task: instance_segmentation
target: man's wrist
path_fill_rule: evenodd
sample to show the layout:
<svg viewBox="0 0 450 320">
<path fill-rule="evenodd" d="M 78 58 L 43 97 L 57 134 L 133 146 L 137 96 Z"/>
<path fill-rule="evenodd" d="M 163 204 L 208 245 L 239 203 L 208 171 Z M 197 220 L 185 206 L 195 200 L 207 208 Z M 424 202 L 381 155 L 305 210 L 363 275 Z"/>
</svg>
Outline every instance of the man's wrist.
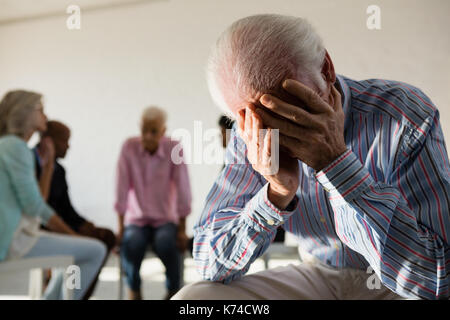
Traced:
<svg viewBox="0 0 450 320">
<path fill-rule="evenodd" d="M 49 162 L 45 164 L 44 164 L 42 168 L 43 168 L 43 172 L 49 174 L 53 172 L 54 167 L 54 163 L 53 162 Z"/>
<path fill-rule="evenodd" d="M 179 222 L 177 226 L 177 231 L 178 233 L 182 232 L 185 233 L 186 223 L 185 218 L 181 218 L 179 221 Z"/>
<path fill-rule="evenodd" d="M 347 150 L 347 147 L 344 145 L 335 152 L 333 156 L 325 161 L 320 165 L 316 168 L 313 168 L 317 171 L 315 172 L 318 172 L 329 166 L 331 164 L 337 159 L 343 155 Z"/>
<path fill-rule="evenodd" d="M 291 202 L 294 198 L 296 194 L 296 190 L 279 190 L 276 186 L 269 183 L 268 193 L 267 191 L 268 200 L 272 203 L 280 210 L 285 210 L 285 209 Z"/>
</svg>

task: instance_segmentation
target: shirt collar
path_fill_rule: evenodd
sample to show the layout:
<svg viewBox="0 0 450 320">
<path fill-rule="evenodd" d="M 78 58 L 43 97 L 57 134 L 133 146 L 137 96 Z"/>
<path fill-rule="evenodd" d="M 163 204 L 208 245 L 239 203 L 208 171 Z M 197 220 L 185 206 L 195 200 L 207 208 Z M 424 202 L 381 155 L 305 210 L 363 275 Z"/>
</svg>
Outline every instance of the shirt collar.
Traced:
<svg viewBox="0 0 450 320">
<path fill-rule="evenodd" d="M 351 94 L 350 89 L 346 82 L 345 81 L 344 77 L 340 75 L 336 75 L 337 80 L 335 84 L 336 84 L 336 88 L 337 88 L 341 95 L 341 99 L 343 110 L 345 117 L 345 121 L 347 125 L 347 123 L 348 115 L 350 110 L 351 98 Z"/>
<path fill-rule="evenodd" d="M 336 75 L 337 80 L 336 85 L 337 89 L 340 91 L 342 99 L 342 104 L 345 115 L 348 112 L 349 108 L 350 99 L 351 95 L 349 86 L 346 83 L 342 76 L 338 75 Z"/>
<path fill-rule="evenodd" d="M 146 151 L 142 145 L 142 143 L 140 143 L 140 148 L 142 156 L 143 155 L 152 156 L 156 156 L 163 159 L 164 157 L 165 159 L 165 153 L 163 145 L 165 140 L 165 137 L 162 137 L 159 142 L 158 148 L 157 149 L 154 155 L 151 155 L 147 150 Z"/>
</svg>

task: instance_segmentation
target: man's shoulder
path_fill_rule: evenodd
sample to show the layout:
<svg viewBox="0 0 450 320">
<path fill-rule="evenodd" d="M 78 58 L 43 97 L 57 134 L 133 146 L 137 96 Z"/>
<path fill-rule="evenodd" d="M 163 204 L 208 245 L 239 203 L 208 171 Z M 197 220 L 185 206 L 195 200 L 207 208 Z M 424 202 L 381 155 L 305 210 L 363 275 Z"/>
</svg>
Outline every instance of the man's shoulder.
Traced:
<svg viewBox="0 0 450 320">
<path fill-rule="evenodd" d="M 134 136 L 127 138 L 123 143 L 123 148 L 135 148 L 135 147 L 140 145 L 141 143 L 141 138 L 138 136 Z"/>
<path fill-rule="evenodd" d="M 349 87 L 351 94 L 351 107 L 353 111 L 364 113 L 385 115 L 403 123 L 407 124 L 414 128 L 420 127 L 423 123 L 428 122 L 435 117 L 437 110 L 433 103 L 423 91 L 413 85 L 399 81 L 380 79 L 354 80 L 344 77 L 345 82 Z"/>
<path fill-rule="evenodd" d="M 162 136 L 159 142 L 160 147 L 162 147 L 166 155 L 171 155 L 171 154 L 174 149 L 179 151 L 184 149 L 183 147 L 183 143 L 182 139 L 179 139 L 174 137 L 166 136 Z"/>
<path fill-rule="evenodd" d="M 62 174 L 65 175 L 66 171 L 64 167 L 60 162 L 56 160 L 54 166 L 54 171 Z"/>
</svg>

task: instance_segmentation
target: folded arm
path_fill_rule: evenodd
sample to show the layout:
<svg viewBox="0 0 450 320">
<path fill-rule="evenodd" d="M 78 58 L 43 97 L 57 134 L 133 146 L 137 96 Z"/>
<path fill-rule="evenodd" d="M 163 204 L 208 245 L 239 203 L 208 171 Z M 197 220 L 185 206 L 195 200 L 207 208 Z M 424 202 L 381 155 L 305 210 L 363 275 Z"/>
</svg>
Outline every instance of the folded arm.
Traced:
<svg viewBox="0 0 450 320">
<path fill-rule="evenodd" d="M 316 175 L 317 180 L 329 191 L 329 197 L 335 213 L 336 231 L 342 241 L 351 248 L 364 256 L 378 275 L 385 286 L 405 297 L 433 299 L 448 299 L 450 284 L 450 248 L 449 244 L 450 230 L 450 207 L 449 202 L 450 186 L 449 165 L 443 136 L 437 116 L 430 121 L 431 127 L 423 139 L 417 139 L 418 135 L 413 134 L 405 139 L 403 151 L 386 182 L 375 182 L 370 173 L 361 163 L 355 154 L 350 149 L 339 158 Z"/>
</svg>

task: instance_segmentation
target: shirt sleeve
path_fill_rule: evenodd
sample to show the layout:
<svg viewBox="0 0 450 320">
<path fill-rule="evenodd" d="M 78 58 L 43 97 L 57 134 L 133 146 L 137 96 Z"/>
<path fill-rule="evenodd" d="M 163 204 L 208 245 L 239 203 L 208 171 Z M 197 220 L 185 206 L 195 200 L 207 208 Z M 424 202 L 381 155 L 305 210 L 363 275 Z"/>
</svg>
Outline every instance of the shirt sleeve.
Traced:
<svg viewBox="0 0 450 320">
<path fill-rule="evenodd" d="M 193 254 L 196 266 L 203 279 L 227 283 L 240 277 L 247 272 L 251 264 L 264 253 L 276 235 L 276 230 L 294 211 L 298 202 L 296 197 L 288 207 L 293 211 L 280 211 L 267 198 L 268 183 L 255 171 L 247 160 L 245 144 L 233 128 L 231 138 L 226 153 L 226 165 L 215 182 L 207 197 L 206 204 L 201 215 L 194 228 L 194 247 Z"/>
<path fill-rule="evenodd" d="M 449 246 L 450 226 L 450 215 L 449 194 L 450 188 L 449 163 L 437 110 L 434 118 L 428 119 L 429 126 L 425 136 L 411 129 L 407 134 L 398 152 L 399 160 L 394 164 L 392 172 L 384 181 L 375 181 L 368 170 L 350 149 L 327 167 L 315 174 L 318 180 L 328 192 L 329 198 L 334 210 L 336 230 L 341 240 L 352 249 L 363 255 L 370 264 L 385 286 L 402 296 L 412 298 L 439 299 L 449 299 L 450 250 Z"/>
<path fill-rule="evenodd" d="M 40 192 L 35 173 L 34 160 L 31 150 L 24 145 L 16 143 L 11 145 L 10 150 L 3 155 L 9 176 L 23 214 L 35 217 L 40 217 L 43 223 L 47 224 L 48 220 L 53 216 L 54 212 L 47 204 L 42 197 Z"/>
<path fill-rule="evenodd" d="M 191 210 L 191 205 L 192 197 L 190 183 L 188 168 L 185 161 L 181 161 L 181 162 L 177 164 L 173 164 L 172 179 L 175 186 L 177 197 L 176 207 L 176 211 L 179 217 L 183 218 L 190 214 Z M 179 156 L 183 158 L 183 151 L 180 144 L 179 149 Z"/>
<path fill-rule="evenodd" d="M 128 194 L 131 186 L 128 159 L 127 161 L 128 148 L 128 144 L 125 142 L 122 148 L 117 166 L 116 181 L 116 198 L 115 209 L 118 214 L 124 215 L 127 209 L 128 201 Z"/>
</svg>

